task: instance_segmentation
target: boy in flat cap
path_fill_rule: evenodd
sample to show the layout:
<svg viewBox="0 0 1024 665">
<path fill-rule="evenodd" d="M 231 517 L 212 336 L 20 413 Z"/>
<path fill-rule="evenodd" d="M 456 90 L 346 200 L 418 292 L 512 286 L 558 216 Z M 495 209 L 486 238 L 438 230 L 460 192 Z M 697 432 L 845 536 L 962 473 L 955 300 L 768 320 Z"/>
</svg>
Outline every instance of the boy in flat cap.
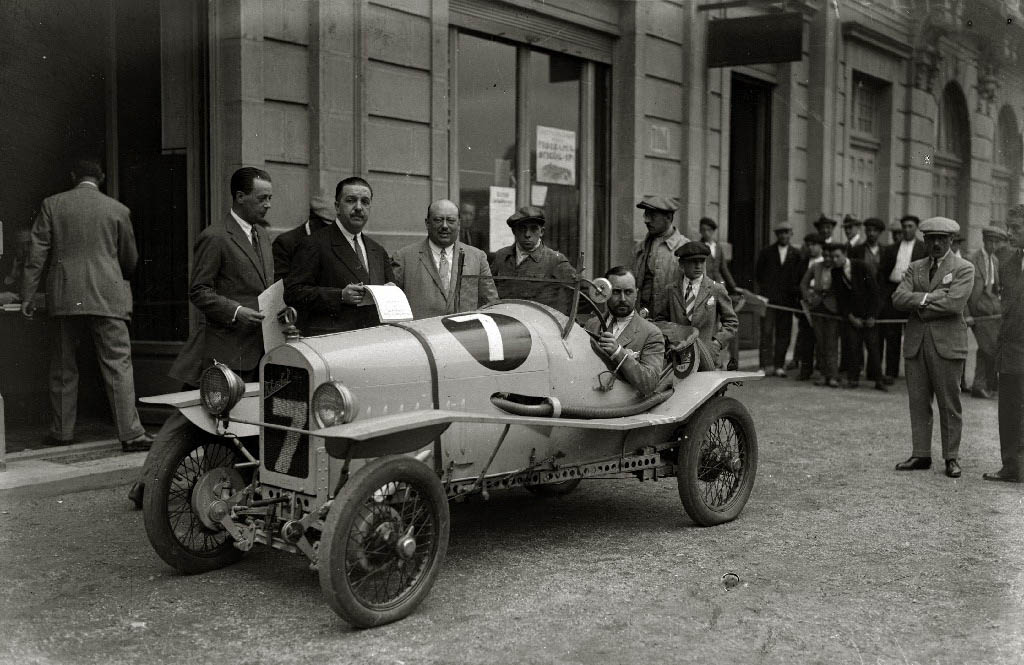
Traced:
<svg viewBox="0 0 1024 665">
<path fill-rule="evenodd" d="M 738 329 L 738 319 L 732 307 L 731 300 L 724 287 L 705 275 L 706 261 L 711 252 L 703 242 L 692 241 L 684 244 L 674 252 L 680 267 L 681 279 L 668 289 L 669 320 L 675 323 L 697 327 L 699 338 L 714 360 L 714 369 L 722 366 L 721 353 Z M 707 371 L 713 367 L 701 367 Z"/>
<path fill-rule="evenodd" d="M 543 278 L 568 283 L 575 283 L 576 272 L 566 257 L 559 252 L 546 246 L 543 242 L 546 220 L 543 209 L 535 206 L 523 206 L 507 219 L 507 223 L 512 230 L 515 240 L 513 244 L 497 251 L 490 266 L 494 278 L 509 277 Z M 571 289 L 551 283 L 495 279 L 496 286 L 501 299 L 524 299 L 536 301 L 568 314 L 571 306 Z"/>
<path fill-rule="evenodd" d="M 273 241 L 272 248 L 274 263 L 274 281 L 281 280 L 288 276 L 291 260 L 299 245 L 308 237 L 317 231 L 332 225 L 337 216 L 333 201 L 329 196 L 319 195 L 311 199 L 307 221 L 295 228 L 281 234 Z"/>
<path fill-rule="evenodd" d="M 638 308 L 647 308 L 652 319 L 665 317 L 667 310 L 666 289 L 679 280 L 679 268 L 674 252 L 689 240 L 677 230 L 673 223 L 674 215 L 679 206 L 678 200 L 672 197 L 654 195 L 645 197 L 635 206 L 643 211 L 644 222 L 648 231 L 647 238 L 634 244 L 632 267 L 639 286 Z"/>
<path fill-rule="evenodd" d="M 760 294 L 767 297 L 770 304 L 791 308 L 800 308 L 801 255 L 799 251 L 791 246 L 792 228 L 788 223 L 780 223 L 775 227 L 776 242 L 765 248 L 758 255 L 755 270 L 755 277 Z M 785 362 L 789 347 L 792 330 L 793 312 L 768 308 L 761 320 L 759 362 L 761 369 L 767 373 L 774 369 L 774 376 L 786 377 Z"/>
<path fill-rule="evenodd" d="M 904 345 L 913 448 L 911 457 L 895 467 L 901 471 L 928 469 L 931 465 L 932 401 L 934 397 L 938 407 L 942 448 L 947 477 L 960 478 L 961 470 L 957 460 L 962 430 L 962 418 L 959 383 L 967 354 L 967 326 L 964 315 L 974 282 L 974 265 L 951 252 L 951 239 L 959 233 L 959 225 L 953 219 L 933 217 L 922 223 L 920 228 L 924 235 L 928 256 L 910 264 L 893 296 L 893 304 L 899 310 L 909 312 Z"/>
<path fill-rule="evenodd" d="M 996 385 L 997 376 L 995 366 L 996 346 L 999 329 L 999 319 L 974 320 L 978 317 L 985 317 L 1000 314 L 1001 309 L 999 295 L 1000 288 L 999 273 L 999 261 L 996 254 L 1006 242 L 1007 233 L 999 227 L 990 226 L 982 229 L 983 246 L 971 256 L 970 260 L 975 268 L 975 276 L 974 285 L 968 302 L 969 322 L 977 343 L 975 370 L 971 391 L 973 397 L 985 399 L 991 398 Z"/>
</svg>

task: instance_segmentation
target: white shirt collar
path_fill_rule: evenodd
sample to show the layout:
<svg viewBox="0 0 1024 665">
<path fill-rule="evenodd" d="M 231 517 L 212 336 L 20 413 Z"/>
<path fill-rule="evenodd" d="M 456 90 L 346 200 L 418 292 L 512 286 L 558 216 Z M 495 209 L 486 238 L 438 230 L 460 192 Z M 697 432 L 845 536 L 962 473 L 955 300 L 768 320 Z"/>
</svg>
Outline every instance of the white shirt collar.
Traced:
<svg viewBox="0 0 1024 665">
<path fill-rule="evenodd" d="M 635 315 L 635 311 L 632 311 L 628 316 L 623 318 L 613 317 L 611 329 L 612 334 L 617 338 L 629 324 L 633 319 Z"/>
<path fill-rule="evenodd" d="M 528 257 L 532 257 L 540 250 L 543 245 L 542 240 L 532 252 L 527 252 L 521 249 L 518 243 L 514 243 L 516 263 L 518 265 Z"/>
<path fill-rule="evenodd" d="M 695 292 L 699 291 L 704 275 L 696 279 L 691 280 L 683 275 L 683 284 L 684 294 L 685 294 L 686 289 L 692 282 L 694 291 Z"/>
<path fill-rule="evenodd" d="M 334 223 L 351 245 L 358 234 L 353 234 L 348 231 L 342 224 L 339 219 L 336 219 Z"/>
<path fill-rule="evenodd" d="M 76 188 L 84 185 L 92 187 L 98 190 L 99 188 L 98 184 L 89 180 L 83 180 L 77 183 Z"/>
<path fill-rule="evenodd" d="M 443 248 L 437 245 L 431 240 L 428 239 L 428 244 L 436 260 L 439 260 L 441 253 L 445 253 L 450 260 L 453 255 L 454 244 Z"/>
<path fill-rule="evenodd" d="M 230 213 L 231 215 L 238 224 L 243 231 L 251 242 L 252 225 L 244 220 L 231 208 Z"/>
</svg>

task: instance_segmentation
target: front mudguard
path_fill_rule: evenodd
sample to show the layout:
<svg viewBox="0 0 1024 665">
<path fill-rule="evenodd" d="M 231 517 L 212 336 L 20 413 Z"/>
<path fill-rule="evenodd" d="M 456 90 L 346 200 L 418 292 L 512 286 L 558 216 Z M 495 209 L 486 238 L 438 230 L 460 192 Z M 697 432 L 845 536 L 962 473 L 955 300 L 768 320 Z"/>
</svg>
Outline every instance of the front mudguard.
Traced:
<svg viewBox="0 0 1024 665">
<path fill-rule="evenodd" d="M 229 430 L 220 429 L 218 419 L 206 412 L 201 403 L 198 390 L 193 390 L 141 398 L 142 403 L 169 405 L 175 407 L 182 416 L 198 428 L 210 434 L 223 435 L 228 432 L 240 438 L 259 435 L 260 430 L 259 426 L 232 422 Z M 259 383 L 246 383 L 246 389 L 243 397 L 231 411 L 232 418 L 256 422 L 260 422 Z"/>
</svg>

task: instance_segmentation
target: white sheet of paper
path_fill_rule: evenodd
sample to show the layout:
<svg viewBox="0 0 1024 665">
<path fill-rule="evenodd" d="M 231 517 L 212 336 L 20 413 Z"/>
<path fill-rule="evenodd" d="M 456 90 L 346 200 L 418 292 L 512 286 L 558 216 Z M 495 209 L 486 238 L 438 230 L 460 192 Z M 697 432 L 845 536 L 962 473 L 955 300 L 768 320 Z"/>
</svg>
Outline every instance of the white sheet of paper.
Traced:
<svg viewBox="0 0 1024 665">
<path fill-rule="evenodd" d="M 540 207 L 544 207 L 545 205 L 548 188 L 546 185 L 541 185 L 533 184 L 531 187 L 531 205 Z"/>
<path fill-rule="evenodd" d="M 489 251 L 494 252 L 513 243 L 514 237 L 506 221 L 515 213 L 516 205 L 516 189 L 509 187 L 490 186 L 489 191 Z"/>
<path fill-rule="evenodd" d="M 284 300 L 284 289 L 283 280 L 278 280 L 258 296 L 258 304 L 259 310 L 264 316 L 262 323 L 264 350 L 266 352 L 284 343 L 285 339 L 282 328 L 282 324 L 277 320 L 278 313 L 286 307 Z"/>
<path fill-rule="evenodd" d="M 398 286 L 390 284 L 388 285 L 365 285 L 366 294 L 364 294 L 363 305 L 370 299 L 375 305 L 381 322 L 402 321 L 414 320 L 411 309 L 405 294 Z"/>
</svg>

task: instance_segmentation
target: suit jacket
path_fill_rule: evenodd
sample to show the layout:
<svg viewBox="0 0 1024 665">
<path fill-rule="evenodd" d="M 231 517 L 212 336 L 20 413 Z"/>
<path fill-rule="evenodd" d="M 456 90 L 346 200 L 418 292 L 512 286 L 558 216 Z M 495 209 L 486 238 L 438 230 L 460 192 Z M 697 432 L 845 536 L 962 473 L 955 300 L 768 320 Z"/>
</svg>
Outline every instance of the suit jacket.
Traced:
<svg viewBox="0 0 1024 665">
<path fill-rule="evenodd" d="M 568 283 L 576 281 L 576 272 L 566 257 L 559 252 L 546 246 L 542 245 L 518 265 L 516 263 L 515 244 L 496 251 L 491 267 L 492 274 L 496 277 L 523 277 L 552 279 Z M 542 303 L 567 314 L 571 306 L 571 288 L 539 282 L 504 280 L 496 280 L 498 293 L 502 299 L 527 299 Z"/>
<path fill-rule="evenodd" d="M 877 318 L 881 305 L 877 283 L 870 267 L 862 261 L 852 259 L 848 259 L 851 271 L 851 278 L 847 280 L 844 269 L 835 267 L 831 268 L 832 285 L 836 298 L 839 313 L 845 317 L 851 314 L 859 318 Z"/>
<path fill-rule="evenodd" d="M 759 253 L 756 264 L 755 272 L 760 294 L 767 297 L 771 303 L 791 307 L 798 307 L 800 298 L 800 281 L 802 274 L 800 270 L 801 258 L 799 249 L 790 245 L 786 257 L 785 264 L 780 264 L 778 243 L 774 243 Z"/>
<path fill-rule="evenodd" d="M 718 241 L 715 248 L 716 253 L 709 256 L 706 261 L 706 267 L 705 271 L 713 280 L 726 286 L 727 292 L 732 293 L 736 291 L 736 284 L 728 265 L 725 255 L 728 243 Z"/>
<path fill-rule="evenodd" d="M 673 225 L 666 233 L 652 240 L 649 250 L 650 257 L 647 256 L 648 250 L 646 238 L 635 243 L 633 249 L 632 269 L 639 291 L 644 280 L 645 266 L 653 272 L 652 302 L 643 304 L 647 306 L 652 318 L 663 318 L 667 316 L 668 301 L 666 296 L 667 288 L 680 280 L 679 263 L 673 252 L 688 241 L 687 237 L 681 234 Z"/>
<path fill-rule="evenodd" d="M 929 280 L 928 275 L 932 259 L 928 257 L 912 262 L 892 297 L 892 301 L 897 310 L 910 312 L 904 335 L 904 357 L 911 358 L 916 356 L 927 333 L 940 357 L 953 360 L 966 358 L 968 341 L 967 328 L 964 313 L 974 282 L 974 268 L 971 263 L 954 255 L 950 252 L 941 260 L 933 278 Z M 927 303 L 922 308 L 921 303 L 927 293 Z"/>
<path fill-rule="evenodd" d="M 831 268 L 827 268 L 824 262 L 817 262 L 807 268 L 801 281 L 801 294 L 811 310 L 824 311 L 835 314 L 840 311 L 833 284 Z"/>
<path fill-rule="evenodd" d="M 300 244 L 313 233 L 330 226 L 321 222 L 317 219 L 311 219 L 301 225 L 277 236 L 272 245 L 274 265 L 274 281 L 283 280 L 289 273 L 291 261 Z"/>
<path fill-rule="evenodd" d="M 299 311 L 299 328 L 309 335 L 314 335 L 372 327 L 380 322 L 374 305 L 351 305 L 342 303 L 342 291 L 348 284 L 383 284 L 395 281 L 390 259 L 382 246 L 364 234 L 360 236 L 366 252 L 368 270 L 364 269 L 352 246 L 336 224 L 310 236 L 300 245 L 293 258 L 288 276 L 285 280 L 285 302 Z"/>
<path fill-rule="evenodd" d="M 1024 307 L 1024 273 L 1021 269 L 1022 261 L 1022 251 L 1005 252 L 999 268 L 1000 276 L 1002 317 L 998 338 L 997 364 L 999 373 L 1016 374 L 1024 374 Z"/>
<path fill-rule="evenodd" d="M 729 341 L 735 334 L 738 328 L 738 318 L 732 306 L 731 300 L 723 286 L 710 279 L 705 275 L 700 284 L 694 306 L 690 314 L 686 314 L 682 280 L 668 289 L 669 320 L 675 323 L 694 326 L 699 330 L 699 339 L 711 350 L 711 340 L 718 340 L 720 350 L 727 347 Z"/>
<path fill-rule="evenodd" d="M 656 326 L 636 313 L 616 339 L 626 352 L 623 357 L 613 356 L 609 361 L 611 370 L 619 364 L 619 373 L 637 390 L 641 397 L 646 397 L 653 393 L 659 381 L 665 359 L 664 335 Z M 599 318 L 595 316 L 587 322 L 586 329 L 593 333 L 599 332 L 600 324 Z"/>
<path fill-rule="evenodd" d="M 189 293 L 190 301 L 201 313 L 199 325 L 175 360 L 169 373 L 171 377 L 192 385 L 198 385 L 201 373 L 216 360 L 237 371 L 251 370 L 257 366 L 264 352 L 262 333 L 260 326 L 246 326 L 234 319 L 237 308 L 243 306 L 258 310 L 258 295 L 272 283 L 273 269 L 272 251 L 265 226 L 260 228 L 260 251 L 259 256 L 243 230 L 229 213 L 220 224 L 214 224 L 202 230 L 195 244 Z M 269 317 L 277 313 L 263 312 Z"/>
<path fill-rule="evenodd" d="M 25 263 L 21 292 L 22 302 L 28 302 L 37 292 L 43 271 L 48 261 L 50 266 L 46 284 L 48 313 L 52 316 L 93 315 L 127 320 L 131 318 L 132 296 L 128 280 L 135 271 L 138 256 L 129 209 L 89 184 L 81 183 L 72 189 L 45 199 L 33 226 L 31 243 Z"/>
<path fill-rule="evenodd" d="M 482 250 L 457 242 L 453 245 L 452 262 L 449 284 L 443 286 L 427 239 L 402 248 L 391 257 L 395 283 L 405 291 L 415 318 L 420 319 L 463 311 L 469 311 L 498 300 L 498 295 L 492 280 L 475 278 L 474 276 L 491 277 L 486 255 Z M 455 290 L 460 252 L 464 252 L 463 277 L 458 310 L 456 304 Z"/>
<path fill-rule="evenodd" d="M 879 269 L 885 249 L 882 245 L 876 245 L 878 252 L 873 254 L 865 243 L 862 243 L 849 248 L 848 258 L 863 261 L 871 271 L 877 282 L 881 279 Z"/>
</svg>

